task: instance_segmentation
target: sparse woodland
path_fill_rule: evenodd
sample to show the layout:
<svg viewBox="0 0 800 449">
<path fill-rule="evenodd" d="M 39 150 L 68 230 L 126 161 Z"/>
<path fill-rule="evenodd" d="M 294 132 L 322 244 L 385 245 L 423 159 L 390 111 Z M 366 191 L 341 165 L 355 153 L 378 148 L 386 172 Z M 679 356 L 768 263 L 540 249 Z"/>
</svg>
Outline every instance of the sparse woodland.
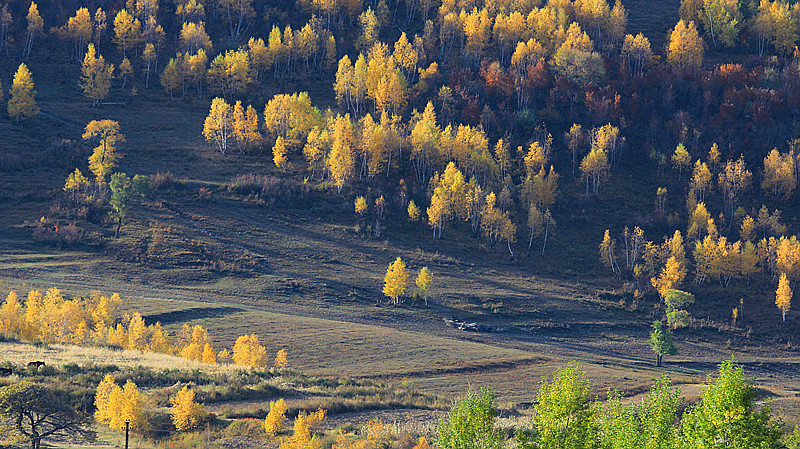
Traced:
<svg viewBox="0 0 800 449">
<path fill-rule="evenodd" d="M 446 255 L 452 244 L 495 264 L 525 269 L 552 265 L 552 277 L 587 278 L 619 294 L 621 306 L 648 324 L 649 343 L 659 368 L 663 357 L 677 355 L 681 336 L 705 326 L 756 336 L 792 350 L 800 324 L 792 296 L 800 279 L 800 210 L 797 206 L 800 157 L 800 4 L 779 0 L 682 0 L 663 29 L 632 27 L 634 13 L 620 0 L 323 0 L 139 0 L 42 4 L 0 0 L 0 97 L 5 105 L 2 128 L 35 135 L 39 116 L 68 124 L 72 137 L 53 141 L 48 158 L 23 147 L 0 157 L 0 173 L 10 173 L 36 159 L 48 176 L 67 174 L 27 228 L 36 244 L 104 251 L 129 263 L 159 270 L 177 266 L 241 279 L 265 266 L 263 254 L 226 251 L 189 241 L 169 224 L 142 217 L 140 210 L 170 209 L 170 195 L 188 187 L 154 161 L 128 164 L 126 158 L 143 150 L 142 132 L 104 115 L 113 106 L 136 115 L 141 104 L 177 105 L 205 116 L 183 132 L 186 139 L 202 142 L 204 163 L 218 163 L 241 173 L 224 183 L 200 178 L 194 200 L 201 204 L 217 196 L 265 208 L 300 207 L 313 200 L 335 205 L 328 209 L 362 241 L 421 241 Z M 497 428 L 495 400 L 487 390 L 474 391 L 454 405 L 435 433 L 403 435 L 373 420 L 358 435 L 324 436 L 325 406 L 290 409 L 276 394 L 257 424 L 234 421 L 235 431 L 281 442 L 280 449 L 403 449 L 501 447 L 512 437 L 522 449 L 573 447 L 800 447 L 798 430 L 791 437 L 756 399 L 751 381 L 734 361 L 723 363 L 699 401 L 684 408 L 666 377 L 658 381 L 640 405 L 624 405 L 613 391 L 603 405 L 591 396 L 585 374 L 573 363 L 540 387 L 531 427 Z M 54 287 L 43 294 L 32 288 L 25 299 L 11 291 L 0 307 L 0 335 L 42 345 L 65 344 L 119 348 L 172 355 L 207 364 L 286 376 L 293 349 L 271 348 L 254 333 L 239 336 L 228 350 L 202 327 L 185 325 L 173 336 L 138 313 L 124 314 L 120 296 L 95 294 L 67 299 Z M 217 416 L 202 407 L 191 384 L 170 392 L 169 400 L 148 398 L 131 378 L 120 384 L 111 373 L 93 373 L 93 405 L 83 404 L 74 426 L 81 431 L 88 416 L 114 432 L 127 421 L 136 428 L 152 428 L 159 408 L 171 407 L 169 433 L 222 427 Z M 372 298 L 395 307 L 429 307 L 440 278 L 436 265 L 414 265 L 387 251 L 383 281 L 375 275 Z M 75 125 L 37 104 L 38 74 L 54 70 L 91 114 Z M 0 390 L 0 413 L 9 416 L 12 399 L 34 391 L 26 385 Z M 194 217 L 195 228 L 220 241 Z M 287 410 L 295 419 L 292 433 L 286 430 Z M 170 123 L 170 117 L 147 118 Z"/>
</svg>

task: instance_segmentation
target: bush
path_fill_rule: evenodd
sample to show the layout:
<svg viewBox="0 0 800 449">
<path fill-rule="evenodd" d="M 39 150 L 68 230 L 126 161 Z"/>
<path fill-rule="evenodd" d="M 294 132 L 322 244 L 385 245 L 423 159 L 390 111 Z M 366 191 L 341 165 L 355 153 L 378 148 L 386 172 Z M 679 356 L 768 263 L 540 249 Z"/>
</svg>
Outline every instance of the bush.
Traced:
<svg viewBox="0 0 800 449">
<path fill-rule="evenodd" d="M 162 191 L 171 189 L 176 187 L 178 183 L 171 172 L 163 172 L 159 171 L 150 177 L 150 185 L 151 191 Z"/>
<path fill-rule="evenodd" d="M 256 174 L 238 175 L 226 185 L 227 190 L 238 195 L 255 197 L 269 206 L 276 204 L 288 205 L 293 204 L 300 200 L 306 199 L 310 194 L 311 190 L 308 184 L 292 180 Z"/>
</svg>

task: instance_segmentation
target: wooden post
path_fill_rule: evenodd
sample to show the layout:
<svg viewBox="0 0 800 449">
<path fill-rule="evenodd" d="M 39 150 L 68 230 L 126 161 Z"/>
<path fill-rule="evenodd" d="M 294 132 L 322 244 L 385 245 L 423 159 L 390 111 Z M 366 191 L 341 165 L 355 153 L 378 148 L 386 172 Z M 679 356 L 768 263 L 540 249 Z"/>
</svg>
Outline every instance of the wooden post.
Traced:
<svg viewBox="0 0 800 449">
<path fill-rule="evenodd" d="M 125 449 L 128 449 L 129 445 L 129 434 L 130 424 L 130 420 L 126 420 L 125 423 Z"/>
</svg>

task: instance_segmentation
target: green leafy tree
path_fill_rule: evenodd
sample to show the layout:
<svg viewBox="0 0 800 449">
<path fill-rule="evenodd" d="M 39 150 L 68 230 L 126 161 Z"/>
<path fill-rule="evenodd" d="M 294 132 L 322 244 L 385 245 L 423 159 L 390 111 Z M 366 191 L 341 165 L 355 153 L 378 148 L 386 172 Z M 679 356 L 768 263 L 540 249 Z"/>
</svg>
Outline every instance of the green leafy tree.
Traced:
<svg viewBox="0 0 800 449">
<path fill-rule="evenodd" d="M 111 175 L 109 186 L 111 190 L 110 204 L 117 218 L 118 224 L 115 233 L 115 239 L 118 235 L 124 219 L 129 212 L 131 200 L 134 195 L 139 196 L 145 196 L 149 189 L 149 177 L 142 175 L 135 175 L 133 179 L 129 178 L 125 173 L 115 173 Z"/>
<path fill-rule="evenodd" d="M 558 371 L 550 382 L 545 381 L 540 384 L 538 394 L 538 402 L 535 407 L 536 423 L 536 430 L 538 434 L 538 447 L 542 449 L 561 449 L 571 448 L 576 449 L 593 447 L 593 438 L 596 433 L 597 422 L 595 408 L 590 401 L 590 384 L 585 373 L 574 360 L 564 368 Z"/>
<path fill-rule="evenodd" d="M 665 375 L 656 380 L 650 391 L 639 403 L 628 406 L 623 405 L 619 392 L 610 393 L 610 398 L 600 416 L 599 447 L 611 449 L 638 449 L 642 448 L 663 449 L 672 448 L 675 434 L 675 428 L 674 423 L 677 418 L 677 411 L 681 403 L 680 391 L 672 388 L 670 378 Z"/>
<path fill-rule="evenodd" d="M 717 378 L 713 379 L 709 376 L 703 396 L 700 402 L 685 413 L 682 419 L 678 447 L 695 448 L 778 448 L 783 447 L 780 441 L 782 433 L 779 423 L 771 418 L 769 404 L 757 405 L 752 380 L 745 376 L 741 365 L 736 365 L 732 359 L 719 365 Z"/>
<path fill-rule="evenodd" d="M 494 429 L 494 419 L 496 412 L 493 393 L 485 387 L 477 391 L 470 391 L 453 405 L 447 416 L 439 421 L 437 431 L 436 446 L 441 449 L 499 449 L 503 447 L 503 440 L 501 434 Z"/>
<path fill-rule="evenodd" d="M 80 438 L 93 438 L 94 433 L 89 430 L 89 416 L 75 409 L 70 403 L 66 394 L 62 392 L 26 382 L 21 382 L 0 388 L 0 416 L 13 423 L 14 430 L 30 441 L 30 448 L 38 449 L 43 438 L 67 438 L 71 441 L 75 441 Z"/>
<path fill-rule="evenodd" d="M 655 353 L 657 358 L 657 366 L 661 367 L 663 355 L 673 355 L 677 354 L 677 348 L 674 343 L 673 335 L 669 327 L 664 327 L 661 321 L 654 321 L 648 342 Z"/>
<path fill-rule="evenodd" d="M 669 289 L 664 291 L 663 295 L 666 308 L 666 313 L 667 323 L 671 329 L 688 326 L 689 322 L 689 314 L 685 309 L 686 306 L 693 304 L 695 300 L 693 294 L 679 290 L 673 289 Z"/>
</svg>

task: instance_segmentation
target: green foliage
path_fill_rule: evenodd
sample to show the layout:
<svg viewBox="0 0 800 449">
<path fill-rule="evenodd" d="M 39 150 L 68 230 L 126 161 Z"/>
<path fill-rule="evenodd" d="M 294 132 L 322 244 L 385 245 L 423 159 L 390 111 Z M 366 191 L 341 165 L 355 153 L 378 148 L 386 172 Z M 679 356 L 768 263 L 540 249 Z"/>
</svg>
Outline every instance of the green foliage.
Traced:
<svg viewBox="0 0 800 449">
<path fill-rule="evenodd" d="M 689 314 L 684 308 L 689 305 L 693 304 L 695 300 L 692 294 L 680 290 L 672 289 L 664 291 L 664 299 L 666 310 L 667 323 L 672 330 L 681 327 L 686 327 L 689 323 Z"/>
<path fill-rule="evenodd" d="M 573 361 L 557 372 L 551 382 L 544 381 L 539 385 L 538 400 L 535 409 L 536 429 L 539 435 L 538 440 L 538 447 L 545 449 L 588 448 L 593 446 L 593 436 L 596 432 L 597 423 L 595 406 L 590 402 L 590 384 L 585 373 L 577 363 Z"/>
<path fill-rule="evenodd" d="M 670 329 L 664 327 L 661 321 L 655 321 L 652 326 L 652 330 L 648 342 L 657 356 L 657 366 L 661 366 L 661 360 L 664 355 L 673 355 L 677 354 L 677 347 L 675 346 L 672 333 Z"/>
<path fill-rule="evenodd" d="M 781 433 L 779 423 L 771 419 L 769 405 L 756 406 L 752 381 L 743 374 L 742 365 L 735 365 L 732 359 L 719 365 L 718 376 L 714 381 L 709 377 L 706 382 L 707 387 L 700 402 L 684 414 L 681 424 L 680 447 L 709 448 L 757 448 L 764 449 L 781 447 Z"/>
<path fill-rule="evenodd" d="M 501 435 L 495 430 L 493 421 L 496 414 L 493 392 L 485 387 L 477 391 L 470 391 L 462 398 L 453 405 L 447 417 L 440 420 L 437 431 L 436 445 L 442 449 L 499 449 L 503 447 Z"/>
<path fill-rule="evenodd" d="M 118 220 L 118 226 L 114 237 L 118 236 L 123 220 L 128 214 L 130 207 L 130 201 L 134 195 L 141 196 L 145 196 L 149 190 L 149 177 L 142 175 L 135 175 L 132 180 L 124 173 L 112 173 L 109 185 L 111 192 L 111 196 L 109 201 Z"/>
</svg>

